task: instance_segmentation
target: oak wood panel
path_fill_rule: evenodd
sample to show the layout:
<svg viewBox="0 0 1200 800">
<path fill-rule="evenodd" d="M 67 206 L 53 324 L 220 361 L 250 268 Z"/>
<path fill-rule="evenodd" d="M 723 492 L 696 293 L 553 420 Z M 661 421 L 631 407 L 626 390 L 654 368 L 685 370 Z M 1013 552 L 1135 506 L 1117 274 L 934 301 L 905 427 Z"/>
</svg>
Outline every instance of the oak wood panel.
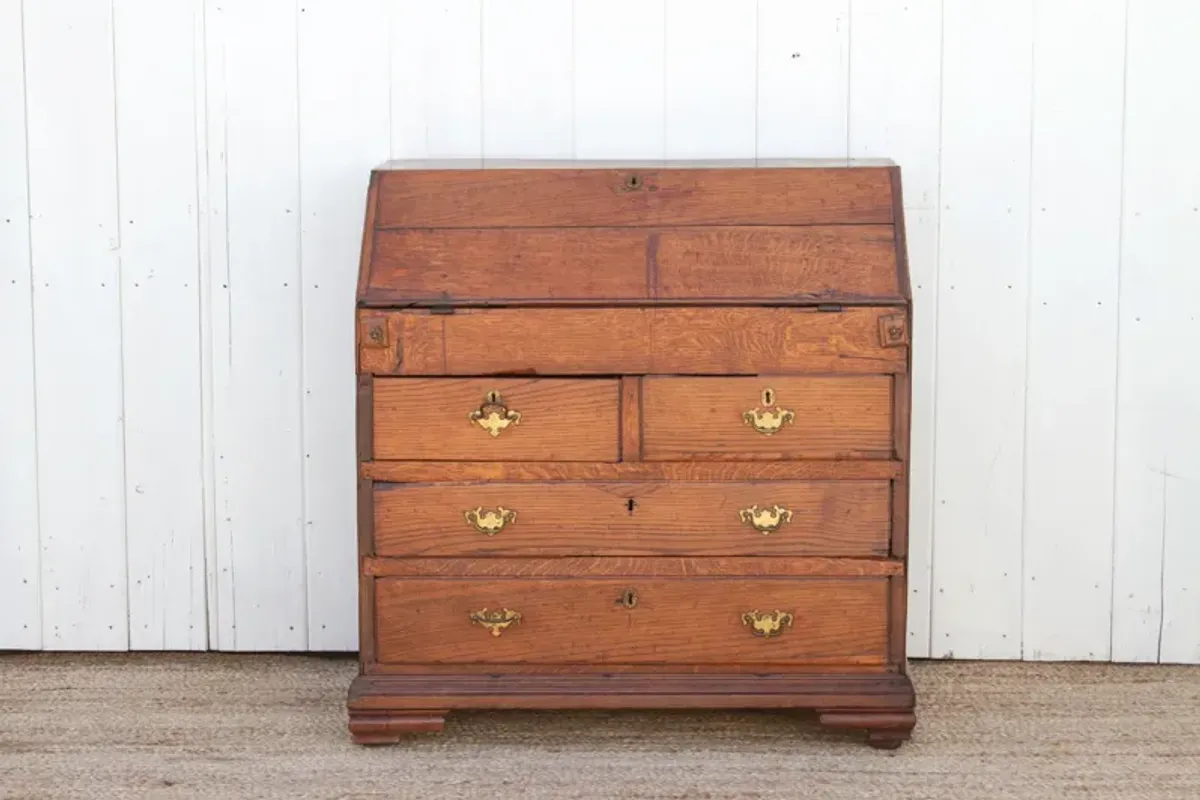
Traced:
<svg viewBox="0 0 1200 800">
<path fill-rule="evenodd" d="M 377 232 L 367 296 L 371 303 L 439 299 L 447 302 L 484 299 L 596 299 L 601 300 L 644 299 L 648 296 L 646 262 L 648 233 L 629 229 L 464 229 L 404 229 Z"/>
<path fill-rule="evenodd" d="M 644 229 L 617 228 L 567 229 L 562 228 L 393 230 L 377 232 L 366 298 L 372 305 L 418 301 L 500 303 L 525 300 L 614 302 L 624 300 L 691 300 L 900 302 L 892 225 L 804 227 L 733 227 Z"/>
<path fill-rule="evenodd" d="M 381 170 L 375 223 L 377 227 L 443 227 L 756 224 L 760 225 L 891 224 L 892 216 L 890 176 L 887 167 L 770 169 L 676 169 L 652 166 L 626 169 L 591 169 Z"/>
<path fill-rule="evenodd" d="M 646 377 L 643 384 L 644 459 L 648 460 L 706 459 L 890 458 L 892 454 L 892 417 L 891 378 L 887 376 L 788 377 L 766 376 L 759 378 Z M 795 419 L 770 435 L 762 435 L 744 420 L 743 412 L 764 409 L 762 394 L 769 387 L 774 393 L 774 409 L 792 411 Z"/>
<path fill-rule="evenodd" d="M 386 461 L 360 464 L 360 475 L 380 481 L 419 483 L 454 481 L 717 481 L 772 480 L 860 480 L 893 479 L 904 475 L 906 465 L 899 461 L 875 460 L 810 461 L 706 462 L 579 463 L 563 462 L 464 462 Z"/>
<path fill-rule="evenodd" d="M 381 556 L 755 555 L 883 556 L 888 553 L 890 481 L 856 482 L 670 483 L 497 483 L 420 485 L 378 484 L 374 492 L 375 552 Z M 792 517 L 773 532 L 761 533 L 740 520 L 739 510 L 755 506 L 769 508 L 777 505 L 787 509 Z M 478 530 L 464 517 L 466 511 L 476 509 L 513 511 L 515 515 L 500 531 L 489 535 Z"/>
<path fill-rule="evenodd" d="M 684 374 L 891 373 L 907 370 L 907 346 L 882 347 L 879 334 L 879 318 L 895 313 L 895 307 L 848 307 L 835 313 L 805 308 L 677 307 L 579 309 L 533 308 L 459 309 L 448 315 L 415 310 L 386 312 L 360 309 L 360 319 L 382 319 L 388 340 L 384 347 L 360 345 L 360 369 L 378 374 L 441 375 L 541 374 L 546 375 Z"/>
<path fill-rule="evenodd" d="M 657 233 L 656 246 L 647 250 L 655 254 L 653 291 L 655 298 L 681 300 L 726 299 L 744 301 L 784 299 L 798 301 L 902 302 L 898 284 L 892 226 L 841 225 L 837 226 L 798 228 L 757 227 L 669 230 Z"/>
<path fill-rule="evenodd" d="M 617 461 L 619 441 L 618 380 L 499 379 L 394 379 L 377 379 L 374 389 L 375 458 L 396 459 L 468 461 L 522 460 Z M 507 409 L 521 413 L 521 419 L 494 437 L 469 419 L 469 413 L 480 408 L 490 390 L 498 391 Z"/>
<path fill-rule="evenodd" d="M 621 435 L 620 458 L 622 462 L 638 462 L 642 461 L 641 446 L 642 431 L 641 426 L 641 377 L 625 376 L 620 379 L 621 404 L 620 409 Z"/>
<path fill-rule="evenodd" d="M 547 577 L 622 576 L 707 578 L 727 578 L 733 576 L 782 577 L 831 576 L 858 577 L 882 577 L 904 574 L 905 566 L 901 560 L 876 558 L 786 557 L 757 556 L 753 557 L 605 557 L 512 558 L 508 557 L 471 558 L 369 558 L 364 563 L 364 572 L 376 576 L 523 578 Z"/>
<path fill-rule="evenodd" d="M 377 655 L 382 663 L 679 663 L 729 661 L 744 663 L 884 663 L 886 658 L 886 579 L 799 579 L 791 580 L 719 579 L 700 582 L 668 579 L 514 579 L 498 581 L 408 578 L 377 580 Z M 787 611 L 795 615 L 795 624 L 770 640 L 753 635 L 741 619 L 745 611 Z M 523 618 L 496 636 L 470 621 L 470 614 L 486 608 L 519 610 Z M 619 600 L 630 589 L 637 593 L 636 607 L 627 608 Z"/>
</svg>

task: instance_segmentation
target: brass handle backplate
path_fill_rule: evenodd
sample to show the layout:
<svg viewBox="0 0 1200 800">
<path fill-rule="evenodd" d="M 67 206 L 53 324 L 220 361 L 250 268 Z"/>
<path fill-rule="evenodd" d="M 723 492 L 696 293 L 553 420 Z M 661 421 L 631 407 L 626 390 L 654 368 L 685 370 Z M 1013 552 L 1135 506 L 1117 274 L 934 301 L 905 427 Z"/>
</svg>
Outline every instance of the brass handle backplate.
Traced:
<svg viewBox="0 0 1200 800">
<path fill-rule="evenodd" d="M 508 524 L 516 522 L 516 511 L 499 506 L 494 510 L 484 510 L 481 506 L 463 513 L 466 521 L 478 531 L 487 535 L 492 536 L 504 529 Z"/>
<path fill-rule="evenodd" d="M 469 616 L 471 622 L 482 626 L 488 629 L 492 636 L 499 637 L 504 629 L 520 621 L 522 616 L 519 612 L 510 610 L 506 608 L 492 611 L 485 608 L 476 612 L 472 612 Z"/>
<path fill-rule="evenodd" d="M 793 424 L 795 417 L 794 411 L 775 406 L 775 393 L 773 389 L 767 387 L 762 393 L 761 399 L 763 408 L 756 408 L 746 411 L 742 414 L 745 423 L 761 434 L 766 435 L 772 435 L 780 430 L 786 424 Z"/>
<path fill-rule="evenodd" d="M 770 508 L 764 508 L 760 509 L 756 504 L 748 508 L 739 510 L 739 516 L 742 522 L 746 524 L 765 535 L 777 530 L 783 525 L 790 522 L 793 516 L 793 512 L 787 508 L 777 505 Z"/>
<path fill-rule="evenodd" d="M 498 391 L 493 390 L 488 392 L 483 403 L 480 408 L 470 412 L 467 416 L 471 422 L 478 425 L 493 437 L 499 436 L 501 432 L 510 426 L 518 424 L 521 419 L 521 412 L 514 410 L 510 410 L 504 403 Z"/>
<path fill-rule="evenodd" d="M 794 614 L 776 609 L 772 612 L 760 612 L 756 610 L 744 612 L 741 618 L 744 626 L 748 627 L 753 635 L 763 638 L 770 638 L 780 635 L 784 629 L 792 627 L 794 620 Z"/>
</svg>

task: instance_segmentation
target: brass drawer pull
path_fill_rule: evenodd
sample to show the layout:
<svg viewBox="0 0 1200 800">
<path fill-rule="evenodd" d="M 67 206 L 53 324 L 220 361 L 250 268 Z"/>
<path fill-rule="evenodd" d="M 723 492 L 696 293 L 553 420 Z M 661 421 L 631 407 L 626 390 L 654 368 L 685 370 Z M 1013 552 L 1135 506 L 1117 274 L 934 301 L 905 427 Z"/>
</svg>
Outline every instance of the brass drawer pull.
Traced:
<svg viewBox="0 0 1200 800">
<path fill-rule="evenodd" d="M 743 415 L 744 422 L 762 435 L 772 435 L 780 430 L 786 424 L 793 424 L 795 417 L 794 411 L 788 409 L 775 407 L 775 393 L 773 389 L 767 387 L 762 393 L 762 405 L 766 408 L 757 408 L 745 411 Z"/>
<path fill-rule="evenodd" d="M 519 612 L 510 610 L 506 608 L 500 610 L 490 611 L 486 607 L 469 615 L 472 623 L 480 625 L 488 629 L 492 636 L 499 637 L 504 629 L 520 621 L 522 616 Z"/>
<path fill-rule="evenodd" d="M 764 638 L 770 638 L 780 635 L 784 629 L 792 627 L 794 620 L 794 616 L 791 612 L 776 610 L 772 612 L 760 612 L 756 610 L 744 612 L 741 618 L 744 625 L 750 628 L 752 635 Z"/>
<path fill-rule="evenodd" d="M 493 437 L 497 437 L 500 433 L 511 425 L 517 425 L 521 419 L 521 412 L 507 408 L 498 391 L 493 390 L 488 392 L 483 403 L 479 409 L 470 412 L 468 416 L 471 422 L 477 424 Z"/>
<path fill-rule="evenodd" d="M 766 535 L 777 530 L 783 525 L 790 522 L 793 516 L 793 512 L 787 508 L 777 505 L 770 508 L 764 508 L 760 509 L 756 504 L 748 508 L 738 511 L 741 521 L 758 531 Z"/>
<path fill-rule="evenodd" d="M 463 513 L 466 521 L 478 531 L 488 536 L 492 536 L 504 529 L 508 524 L 516 522 L 516 511 L 499 506 L 494 510 L 484 510 L 481 506 Z"/>
</svg>

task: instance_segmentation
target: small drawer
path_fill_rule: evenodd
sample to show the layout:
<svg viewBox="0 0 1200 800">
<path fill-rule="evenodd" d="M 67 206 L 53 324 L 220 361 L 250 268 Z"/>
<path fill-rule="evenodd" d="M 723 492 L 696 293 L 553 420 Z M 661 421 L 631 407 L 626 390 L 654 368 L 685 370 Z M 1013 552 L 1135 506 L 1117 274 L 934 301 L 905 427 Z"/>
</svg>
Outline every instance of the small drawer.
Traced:
<svg viewBox="0 0 1200 800">
<path fill-rule="evenodd" d="M 885 663 L 887 639 L 887 580 L 883 578 L 697 579 L 628 577 L 597 579 L 520 579 L 381 578 L 376 581 L 377 656 L 382 663 L 579 664 L 846 664 L 877 665 Z"/>
<path fill-rule="evenodd" d="M 377 379 L 373 393 L 374 459 L 385 460 L 506 461 L 617 461 L 619 445 L 619 396 L 617 380 L 595 379 L 566 380 L 544 379 L 415 379 Z"/>
<path fill-rule="evenodd" d="M 892 379 L 888 376 L 860 376 L 812 377 L 698 378 L 648 377 L 643 382 L 643 457 L 649 461 L 689 460 L 890 458 L 892 454 Z"/>
<path fill-rule="evenodd" d="M 374 550 L 381 557 L 533 556 L 794 556 L 879 557 L 888 553 L 890 522 L 890 482 L 885 480 L 716 483 L 703 482 L 455 483 L 431 485 L 374 484 Z"/>
</svg>

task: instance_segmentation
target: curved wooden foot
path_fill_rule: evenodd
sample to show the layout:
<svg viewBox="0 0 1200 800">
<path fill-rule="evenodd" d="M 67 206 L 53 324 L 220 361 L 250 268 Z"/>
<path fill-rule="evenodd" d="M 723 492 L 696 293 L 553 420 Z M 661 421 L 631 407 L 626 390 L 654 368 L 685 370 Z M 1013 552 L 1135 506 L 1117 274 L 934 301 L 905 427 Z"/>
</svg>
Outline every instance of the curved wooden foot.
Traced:
<svg viewBox="0 0 1200 800">
<path fill-rule="evenodd" d="M 915 714 L 911 712 L 891 711 L 876 712 L 845 710 L 823 710 L 819 712 L 821 724 L 834 728 L 851 729 L 865 729 L 867 733 L 867 743 L 872 747 L 878 749 L 896 749 L 909 738 L 916 722 Z"/>
<path fill-rule="evenodd" d="M 375 710 L 349 709 L 349 729 L 354 743 L 364 745 L 397 744 L 405 735 L 417 733 L 437 733 L 443 730 L 446 711 L 408 710 Z"/>
</svg>

